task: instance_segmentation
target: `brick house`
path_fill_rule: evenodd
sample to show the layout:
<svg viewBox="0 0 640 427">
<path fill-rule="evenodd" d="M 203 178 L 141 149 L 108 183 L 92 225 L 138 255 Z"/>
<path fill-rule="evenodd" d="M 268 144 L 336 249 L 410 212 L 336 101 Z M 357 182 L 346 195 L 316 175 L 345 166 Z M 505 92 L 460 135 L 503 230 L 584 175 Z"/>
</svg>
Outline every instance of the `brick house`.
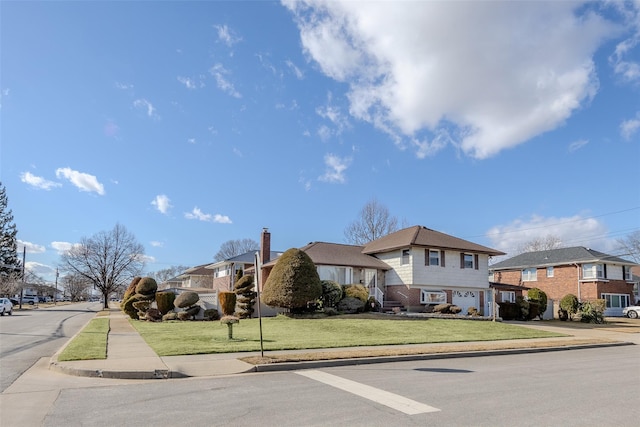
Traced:
<svg viewBox="0 0 640 427">
<path fill-rule="evenodd" d="M 606 303 L 605 316 L 621 316 L 623 308 L 633 303 L 633 284 L 631 268 L 637 264 L 618 257 L 583 247 L 565 248 L 524 253 L 489 266 L 490 281 L 495 283 L 538 288 L 545 292 L 550 300 L 554 300 L 554 313 L 557 312 L 559 302 L 566 294 L 574 294 L 581 301 L 604 299 Z"/>
</svg>

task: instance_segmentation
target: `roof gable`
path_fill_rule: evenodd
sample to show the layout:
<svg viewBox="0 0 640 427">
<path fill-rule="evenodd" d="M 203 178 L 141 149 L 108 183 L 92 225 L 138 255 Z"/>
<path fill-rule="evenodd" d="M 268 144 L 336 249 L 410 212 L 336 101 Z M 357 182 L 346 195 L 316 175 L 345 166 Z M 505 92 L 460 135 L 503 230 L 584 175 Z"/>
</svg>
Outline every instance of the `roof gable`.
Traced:
<svg viewBox="0 0 640 427">
<path fill-rule="evenodd" d="M 572 247 L 530 252 L 523 253 L 508 259 L 489 266 L 489 270 L 512 269 L 518 269 L 532 267 L 539 267 L 571 264 L 576 263 L 597 263 L 602 262 L 619 264 L 624 265 L 636 265 L 634 262 L 628 261 L 616 256 L 611 255 L 580 246 L 581 247 Z"/>
<path fill-rule="evenodd" d="M 479 253 L 484 253 L 490 255 L 504 255 L 503 252 L 462 239 L 420 226 L 413 226 L 389 234 L 371 242 L 364 246 L 363 253 L 368 254 L 387 252 L 398 249 L 412 246 L 416 246 L 428 248 L 447 249 L 465 251 Z"/>
<path fill-rule="evenodd" d="M 298 249 L 307 254 L 316 265 L 327 265 L 366 268 L 385 270 L 391 269 L 386 263 L 373 256 L 362 253 L 363 246 L 341 244 L 322 242 L 312 242 Z M 269 266 L 274 265 L 277 261 L 277 257 L 264 265 Z"/>
</svg>

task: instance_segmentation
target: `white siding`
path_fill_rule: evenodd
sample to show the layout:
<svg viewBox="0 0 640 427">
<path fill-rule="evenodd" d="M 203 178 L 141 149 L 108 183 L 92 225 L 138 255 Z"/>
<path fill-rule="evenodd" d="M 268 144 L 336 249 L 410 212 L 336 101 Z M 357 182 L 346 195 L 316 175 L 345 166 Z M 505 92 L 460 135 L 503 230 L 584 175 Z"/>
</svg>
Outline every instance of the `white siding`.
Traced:
<svg viewBox="0 0 640 427">
<path fill-rule="evenodd" d="M 401 284 L 425 287 L 457 287 L 485 289 L 489 287 L 488 278 L 488 254 L 478 254 L 478 269 L 460 268 L 460 251 L 445 251 L 445 267 L 439 266 L 425 266 L 425 248 L 417 247 L 411 249 L 410 263 L 406 265 L 401 264 L 402 249 L 395 251 L 377 255 L 377 257 L 387 263 L 392 269 L 386 273 L 386 285 L 397 285 Z"/>
</svg>

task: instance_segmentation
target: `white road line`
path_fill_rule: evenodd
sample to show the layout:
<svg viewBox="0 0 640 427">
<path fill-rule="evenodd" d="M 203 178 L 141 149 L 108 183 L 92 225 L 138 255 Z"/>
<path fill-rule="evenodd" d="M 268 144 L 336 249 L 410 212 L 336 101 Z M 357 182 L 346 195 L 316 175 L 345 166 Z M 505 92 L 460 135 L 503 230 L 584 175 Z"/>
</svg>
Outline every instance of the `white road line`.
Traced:
<svg viewBox="0 0 640 427">
<path fill-rule="evenodd" d="M 381 404 L 409 415 L 441 411 L 440 409 L 406 398 L 402 396 L 349 380 L 317 370 L 305 370 L 301 371 L 296 371 L 295 373 L 337 388 Z"/>
</svg>

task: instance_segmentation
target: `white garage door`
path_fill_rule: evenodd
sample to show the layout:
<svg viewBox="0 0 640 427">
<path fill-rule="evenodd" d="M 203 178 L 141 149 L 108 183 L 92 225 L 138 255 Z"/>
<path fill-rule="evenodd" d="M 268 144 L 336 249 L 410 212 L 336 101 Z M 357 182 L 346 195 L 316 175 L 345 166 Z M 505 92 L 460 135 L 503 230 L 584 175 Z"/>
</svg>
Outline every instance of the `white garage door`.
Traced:
<svg viewBox="0 0 640 427">
<path fill-rule="evenodd" d="M 463 310 L 459 314 L 466 315 L 468 308 L 473 307 L 479 310 L 479 291 L 453 291 L 452 296 L 452 304 L 456 305 Z"/>
</svg>

